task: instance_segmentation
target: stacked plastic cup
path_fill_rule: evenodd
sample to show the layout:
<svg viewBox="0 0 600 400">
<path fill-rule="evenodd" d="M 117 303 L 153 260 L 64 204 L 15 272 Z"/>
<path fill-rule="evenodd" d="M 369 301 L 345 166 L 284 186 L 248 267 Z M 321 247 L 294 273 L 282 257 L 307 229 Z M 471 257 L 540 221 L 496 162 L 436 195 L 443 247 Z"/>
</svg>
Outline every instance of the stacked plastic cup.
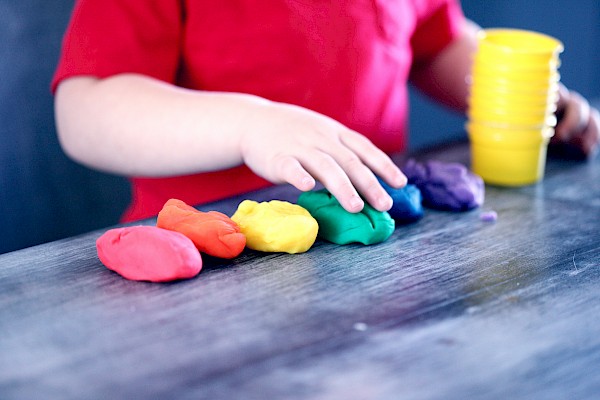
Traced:
<svg viewBox="0 0 600 400">
<path fill-rule="evenodd" d="M 518 186 L 531 184 L 543 179 L 548 141 L 553 136 L 556 123 L 555 114 L 558 98 L 560 54 L 563 50 L 562 42 L 541 33 L 512 29 L 486 29 L 478 33 L 478 50 L 475 55 L 471 77 L 467 130 L 471 145 L 471 167 L 486 183 L 508 186 Z"/>
</svg>

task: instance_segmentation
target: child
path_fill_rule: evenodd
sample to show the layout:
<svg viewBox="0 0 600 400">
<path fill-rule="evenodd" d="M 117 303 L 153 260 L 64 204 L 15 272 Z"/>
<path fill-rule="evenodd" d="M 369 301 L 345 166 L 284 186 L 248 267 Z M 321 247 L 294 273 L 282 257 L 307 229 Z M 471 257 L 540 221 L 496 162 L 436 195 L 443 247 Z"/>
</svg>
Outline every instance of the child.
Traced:
<svg viewBox="0 0 600 400">
<path fill-rule="evenodd" d="M 63 45 L 63 51 L 52 86 L 56 93 L 56 119 L 60 141 L 67 154 L 90 167 L 132 177 L 133 201 L 123 218 L 125 222 L 155 215 L 167 199 L 174 197 L 195 205 L 265 187 L 271 183 L 287 182 L 304 191 L 312 189 L 317 180 L 330 190 L 349 212 L 359 212 L 364 205 L 362 198 L 378 210 L 388 210 L 393 202 L 377 181 L 376 174 L 394 187 L 402 187 L 407 180 L 386 154 L 404 150 L 407 112 L 407 82 L 409 78 L 424 91 L 452 107 L 465 111 L 468 87 L 465 80 L 476 43 L 474 37 L 477 27 L 465 20 L 457 0 L 367 1 L 234 0 L 185 2 L 174 0 L 78 0 Z M 599 140 L 598 116 L 581 97 L 563 88 L 561 102 L 566 114 L 555 135 L 558 140 L 576 142 L 589 155 Z"/>
</svg>

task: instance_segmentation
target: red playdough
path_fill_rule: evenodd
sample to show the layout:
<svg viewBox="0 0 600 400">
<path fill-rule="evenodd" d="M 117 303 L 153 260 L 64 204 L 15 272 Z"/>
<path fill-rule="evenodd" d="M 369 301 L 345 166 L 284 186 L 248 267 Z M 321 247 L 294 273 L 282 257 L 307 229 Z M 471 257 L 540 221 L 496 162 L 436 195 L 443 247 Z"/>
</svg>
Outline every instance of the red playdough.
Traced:
<svg viewBox="0 0 600 400">
<path fill-rule="evenodd" d="M 99 259 L 107 268 L 116 272 L 129 280 L 160 282 L 191 278 L 197 275 L 202 267 L 202 258 L 192 241 L 183 234 L 151 226 L 135 226 L 109 230 L 96 240 L 96 246 Z"/>
<path fill-rule="evenodd" d="M 164 205 L 157 218 L 157 227 L 179 232 L 191 239 L 199 251 L 220 258 L 234 258 L 242 252 L 246 244 L 246 238 L 237 224 L 226 215 L 216 211 L 202 212 L 177 199 L 170 199 Z"/>
</svg>

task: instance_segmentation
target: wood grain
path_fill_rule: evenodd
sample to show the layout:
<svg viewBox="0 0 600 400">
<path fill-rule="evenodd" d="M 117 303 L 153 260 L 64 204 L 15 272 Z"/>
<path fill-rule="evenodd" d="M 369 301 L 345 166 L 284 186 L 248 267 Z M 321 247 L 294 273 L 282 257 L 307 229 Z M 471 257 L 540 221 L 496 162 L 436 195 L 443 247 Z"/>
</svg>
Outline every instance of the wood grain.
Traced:
<svg viewBox="0 0 600 400">
<path fill-rule="evenodd" d="M 549 398 L 592 399 L 600 392 L 600 318 L 600 160 L 587 163 L 550 161 L 543 182 L 532 187 L 510 188 L 488 187 L 483 208 L 462 214 L 427 210 L 422 221 L 399 227 L 388 241 L 374 246 L 351 245 L 340 246 L 319 241 L 308 253 L 295 255 L 246 252 L 232 261 L 206 259 L 206 266 L 197 278 L 165 285 L 127 281 L 103 267 L 96 257 L 94 243 L 102 231 L 0 255 L 0 399 L 60 398 L 281 399 L 429 399 Z M 466 146 L 459 145 L 416 156 L 468 163 Z M 260 200 L 281 199 L 294 201 L 298 193 L 286 187 L 277 187 L 242 197 Z M 235 198 L 202 207 L 232 214 L 242 198 Z M 480 212 L 494 209 L 499 215 L 495 224 L 479 220 Z"/>
</svg>

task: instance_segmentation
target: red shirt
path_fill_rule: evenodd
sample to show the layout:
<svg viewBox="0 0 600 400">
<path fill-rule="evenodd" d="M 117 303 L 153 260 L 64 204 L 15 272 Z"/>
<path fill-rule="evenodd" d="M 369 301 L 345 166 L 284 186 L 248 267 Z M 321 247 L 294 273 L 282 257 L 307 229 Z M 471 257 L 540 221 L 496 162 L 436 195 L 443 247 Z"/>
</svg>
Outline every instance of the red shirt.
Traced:
<svg viewBox="0 0 600 400">
<path fill-rule="evenodd" d="M 140 73 L 184 87 L 201 90 L 251 93 L 276 101 L 300 105 L 329 116 L 364 135 L 389 154 L 404 149 L 408 102 L 406 85 L 412 62 L 433 56 L 447 45 L 458 33 L 463 17 L 460 7 L 455 0 L 327 0 L 78 0 L 63 43 L 63 50 L 52 85 L 53 91 L 62 79 L 77 75 L 104 77 L 127 72 Z M 200 204 L 264 187 L 270 184 L 243 166 L 228 170 L 173 178 L 132 178 L 133 200 L 123 219 L 128 221 L 156 215 L 168 198 L 178 198 L 189 204 Z"/>
</svg>

